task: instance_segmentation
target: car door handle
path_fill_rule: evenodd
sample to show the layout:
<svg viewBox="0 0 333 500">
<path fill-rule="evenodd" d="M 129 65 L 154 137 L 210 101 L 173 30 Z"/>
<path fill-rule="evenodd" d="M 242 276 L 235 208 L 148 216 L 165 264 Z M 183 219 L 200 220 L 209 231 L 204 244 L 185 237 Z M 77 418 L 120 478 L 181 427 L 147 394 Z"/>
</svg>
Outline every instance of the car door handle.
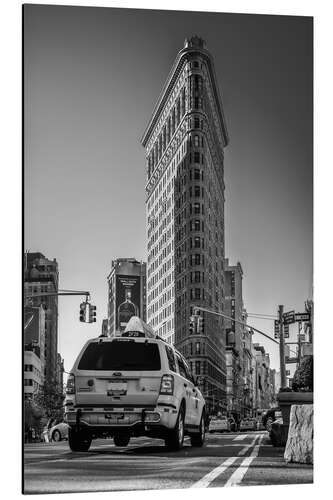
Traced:
<svg viewBox="0 0 333 500">
<path fill-rule="evenodd" d="M 184 387 L 187 387 L 187 385 L 188 384 L 184 383 Z"/>
</svg>

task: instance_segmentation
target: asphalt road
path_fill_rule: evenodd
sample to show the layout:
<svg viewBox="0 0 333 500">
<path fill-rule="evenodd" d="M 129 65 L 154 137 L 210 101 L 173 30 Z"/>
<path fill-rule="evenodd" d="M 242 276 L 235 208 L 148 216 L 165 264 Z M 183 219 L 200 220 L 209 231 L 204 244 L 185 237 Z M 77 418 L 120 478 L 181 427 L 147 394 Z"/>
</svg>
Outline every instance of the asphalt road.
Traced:
<svg viewBox="0 0 333 500">
<path fill-rule="evenodd" d="M 26 444 L 24 456 L 24 493 L 46 493 L 137 490 L 182 488 L 206 488 L 230 486 L 313 483 L 313 466 L 298 464 L 285 464 L 283 457 L 283 448 L 272 448 L 266 432 L 250 432 L 248 433 L 208 434 L 204 448 L 192 448 L 187 437 L 184 448 L 178 452 L 167 452 L 163 441 L 146 438 L 132 438 L 127 447 L 114 447 L 112 439 L 100 439 L 93 442 L 89 451 L 76 453 L 70 451 L 67 442 Z"/>
</svg>

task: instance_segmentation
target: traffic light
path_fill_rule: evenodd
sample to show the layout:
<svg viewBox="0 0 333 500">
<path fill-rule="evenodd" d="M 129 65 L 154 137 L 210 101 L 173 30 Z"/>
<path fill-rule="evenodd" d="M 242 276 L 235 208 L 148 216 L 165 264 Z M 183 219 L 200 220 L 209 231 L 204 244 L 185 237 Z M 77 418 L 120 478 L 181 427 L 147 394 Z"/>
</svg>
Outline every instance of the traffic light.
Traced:
<svg viewBox="0 0 333 500">
<path fill-rule="evenodd" d="M 84 302 L 80 304 L 80 317 L 79 315 L 80 322 L 86 322 L 86 302 Z"/>
<path fill-rule="evenodd" d="M 96 306 L 89 304 L 89 323 L 96 322 Z"/>
<path fill-rule="evenodd" d="M 279 320 L 274 320 L 274 338 L 279 338 L 280 336 L 280 325 Z"/>
</svg>

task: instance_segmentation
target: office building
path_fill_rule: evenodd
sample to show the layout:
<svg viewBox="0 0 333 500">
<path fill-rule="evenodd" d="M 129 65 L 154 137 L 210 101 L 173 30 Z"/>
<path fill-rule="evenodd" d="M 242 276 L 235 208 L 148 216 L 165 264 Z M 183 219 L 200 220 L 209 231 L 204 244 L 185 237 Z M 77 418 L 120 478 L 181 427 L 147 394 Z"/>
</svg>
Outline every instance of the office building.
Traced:
<svg viewBox="0 0 333 500">
<path fill-rule="evenodd" d="M 244 308 L 243 297 L 243 288 L 242 284 L 243 276 L 243 270 L 240 262 L 233 266 L 229 264 L 229 259 L 225 259 L 225 314 L 233 319 L 225 319 L 226 335 L 227 386 L 227 401 L 228 411 L 237 421 L 246 416 L 251 415 L 253 406 L 252 387 L 252 369 L 251 365 L 252 349 L 252 333 L 244 325 L 247 321 L 247 314 Z"/>
<path fill-rule="evenodd" d="M 111 270 L 107 278 L 108 284 L 108 323 L 107 327 L 109 336 L 120 334 L 125 328 L 129 319 L 134 315 L 146 321 L 146 263 L 137 261 L 135 258 L 119 258 L 112 261 Z M 104 325 L 104 333 L 105 331 L 105 323 Z"/>
<path fill-rule="evenodd" d="M 24 288 L 25 298 L 25 306 L 29 306 L 38 307 L 42 305 L 45 312 L 45 335 L 44 356 L 45 360 L 44 367 L 44 376 L 47 383 L 52 384 L 56 382 L 57 378 L 58 316 L 58 282 L 59 278 L 58 271 L 58 265 L 56 259 L 49 260 L 40 252 L 31 253 L 27 252 L 25 256 Z M 42 295 L 46 293 L 51 295 Z"/>
<path fill-rule="evenodd" d="M 147 320 L 160 336 L 177 347 L 187 358 L 194 374 L 200 377 L 201 387 L 206 398 L 208 411 L 226 411 L 226 381 L 225 338 L 222 318 L 202 311 L 203 329 L 195 335 L 190 335 L 189 320 L 195 305 L 218 311 L 223 310 L 225 293 L 224 272 L 224 149 L 228 142 L 228 136 L 212 58 L 201 38 L 195 36 L 185 41 L 184 49 L 178 53 L 142 138 L 142 144 L 146 149 L 147 169 L 146 198 L 147 232 Z"/>
</svg>

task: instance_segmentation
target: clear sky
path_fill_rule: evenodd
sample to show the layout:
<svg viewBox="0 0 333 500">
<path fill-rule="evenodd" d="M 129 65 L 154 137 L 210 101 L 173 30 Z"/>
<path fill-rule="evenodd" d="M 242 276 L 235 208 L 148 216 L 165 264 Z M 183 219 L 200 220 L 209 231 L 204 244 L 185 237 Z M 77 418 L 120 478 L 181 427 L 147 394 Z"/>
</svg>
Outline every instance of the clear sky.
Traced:
<svg viewBox="0 0 333 500">
<path fill-rule="evenodd" d="M 275 314 L 279 304 L 284 304 L 286 310 L 304 311 L 304 300 L 312 296 L 312 203 L 312 19 L 304 17 L 251 15 L 28 5 L 25 9 L 24 35 L 25 173 L 25 249 L 39 252 L 59 262 L 60 288 L 89 290 L 96 305 L 98 321 L 94 326 L 78 322 L 80 297 L 59 298 L 59 351 L 65 359 L 65 370 L 69 370 L 84 340 L 101 333 L 101 321 L 107 313 L 107 276 L 111 267 L 111 260 L 118 257 L 146 258 L 145 219 L 145 154 L 140 139 L 174 60 L 186 37 L 196 34 L 204 38 L 213 57 L 230 139 L 225 151 L 226 217 L 226 255 L 232 264 L 240 261 L 244 271 L 244 303 L 249 313 Z M 273 344 L 255 335 L 270 353 L 273 367 L 278 368 L 278 348 Z M 273 322 L 253 320 L 248 322 L 273 335 Z"/>
</svg>

